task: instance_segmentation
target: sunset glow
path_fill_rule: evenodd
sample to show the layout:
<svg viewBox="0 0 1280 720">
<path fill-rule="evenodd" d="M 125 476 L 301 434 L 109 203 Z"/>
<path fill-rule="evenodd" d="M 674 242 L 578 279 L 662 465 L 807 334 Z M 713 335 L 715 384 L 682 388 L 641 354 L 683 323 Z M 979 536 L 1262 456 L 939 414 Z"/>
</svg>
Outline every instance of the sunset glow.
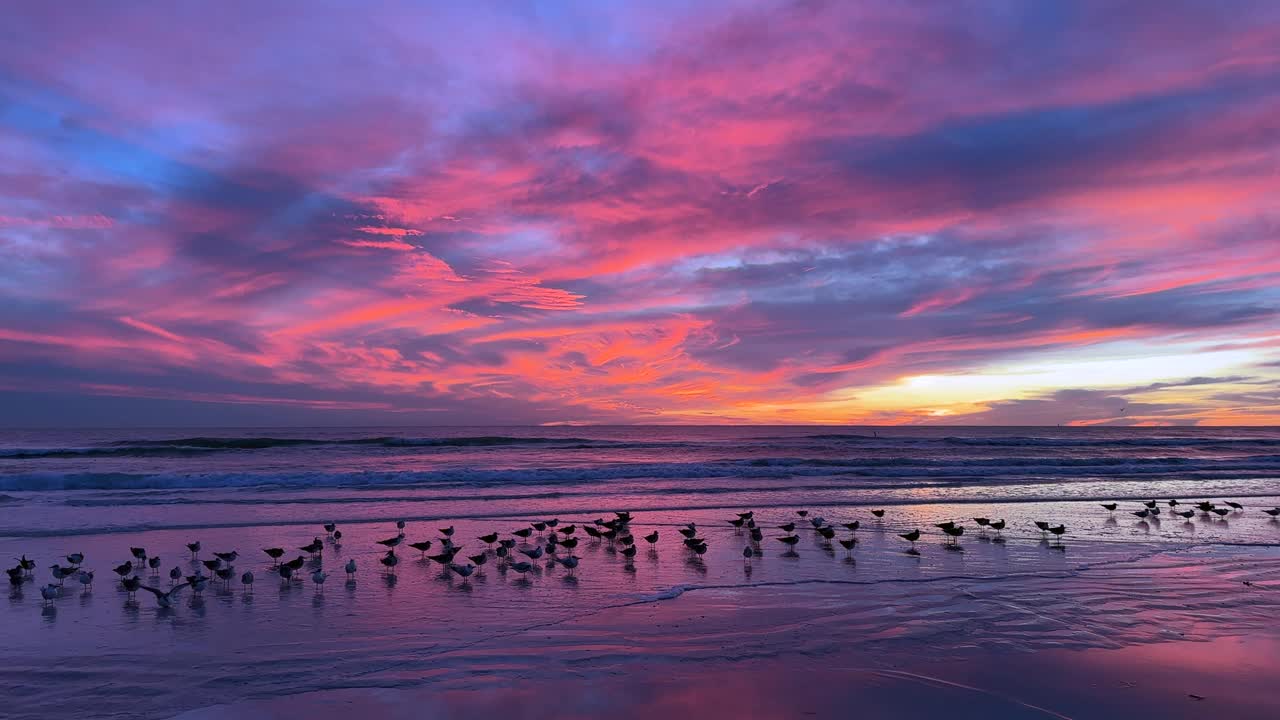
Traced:
<svg viewBox="0 0 1280 720">
<path fill-rule="evenodd" d="M 1280 4 L 1240 2 L 1230 7 L 1093 3 L 596 3 L 337 5 L 303 18 L 267 6 L 87 4 L 70 14 L 55 3 L 29 8 L 0 29 L 0 350 L 1 424 L 453 424 L 643 423 L 1268 424 L 1280 421 Z"/>
</svg>

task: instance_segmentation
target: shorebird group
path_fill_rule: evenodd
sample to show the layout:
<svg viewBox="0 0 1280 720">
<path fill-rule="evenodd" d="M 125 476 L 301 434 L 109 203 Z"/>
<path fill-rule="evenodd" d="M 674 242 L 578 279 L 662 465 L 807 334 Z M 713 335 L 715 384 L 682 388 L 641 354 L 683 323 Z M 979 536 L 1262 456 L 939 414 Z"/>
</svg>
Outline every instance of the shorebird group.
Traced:
<svg viewBox="0 0 1280 720">
<path fill-rule="evenodd" d="M 579 544 L 578 529 L 590 544 L 607 543 L 610 549 L 623 557 L 629 570 L 638 550 L 630 512 L 618 511 L 609 519 L 600 518 L 579 524 L 562 524 L 558 518 L 534 521 L 505 533 L 495 530 L 476 537 L 485 547 L 474 554 L 464 554 L 453 526 L 438 528 L 438 538 L 407 542 L 405 521 L 396 522 L 396 535 L 375 541 L 383 549 L 378 561 L 382 572 L 392 581 L 402 560 L 397 551 L 403 546 L 419 553 L 418 562 L 439 564 L 445 575 L 460 577 L 464 585 L 493 559 L 499 572 L 516 571 L 523 580 L 544 561 L 547 569 L 560 565 L 572 579 L 583 559 L 573 553 Z M 188 588 L 197 597 L 213 582 L 228 590 L 237 576 L 245 594 L 251 593 L 256 578 L 252 570 L 237 574 L 235 563 L 241 556 L 236 548 L 202 559 L 202 542 L 195 541 L 185 544 L 195 569 L 190 575 L 177 566 L 168 571 L 168 588 L 144 583 L 144 577 L 160 578 L 162 560 L 141 547 L 130 547 L 130 559 L 112 568 L 131 604 L 140 590 L 152 595 L 159 608 L 171 608 L 180 592 Z M 801 539 L 798 528 L 810 530 L 818 543 L 830 550 L 834 540 L 851 556 L 858 543 L 859 520 L 830 523 L 825 517 L 796 509 L 794 519 L 773 526 L 784 533 L 774 538 L 785 546 L 784 555 L 795 555 Z M 61 596 L 67 577 L 78 581 L 86 594 L 93 590 L 95 571 L 84 567 L 85 553 L 70 553 L 48 567 L 52 581 L 39 589 L 46 606 Z M 334 522 L 322 524 L 326 540 L 318 536 L 296 549 L 310 557 L 309 579 L 319 594 L 329 576 L 322 561 L 327 543 L 340 547 L 343 535 Z M 748 573 L 753 559 L 763 555 L 764 528 L 757 523 L 754 511 L 745 511 L 726 521 L 736 536 L 746 536 L 741 554 Z M 262 548 L 282 585 L 303 580 L 309 559 L 301 553 L 286 561 L 284 547 Z M 1163 503 L 1172 514 L 1190 520 L 1198 511 L 1211 519 L 1244 512 L 1244 505 L 1229 500 L 1218 504 L 1206 501 L 1187 506 L 1172 498 Z M 694 521 L 676 529 L 691 563 L 700 563 L 710 544 Z M 37 562 L 23 555 L 6 572 L 15 591 L 34 579 Z M 978 517 L 972 518 L 980 538 L 994 532 L 993 542 L 1003 542 L 1006 520 Z M 966 529 L 962 522 L 950 521 L 934 524 L 945 538 L 944 547 L 957 550 Z M 1067 526 L 1037 519 L 1032 525 L 1060 550 Z M 1162 504 L 1152 499 L 1131 513 L 1142 520 L 1159 518 Z M 924 534 L 917 528 L 897 535 L 910 545 L 907 554 L 920 555 L 916 546 Z M 358 571 L 356 559 L 349 559 L 343 567 L 348 583 L 354 582 Z M 661 534 L 655 529 L 642 537 L 653 555 Z M 872 522 L 882 524 L 887 510 L 871 509 Z M 1275 522 L 1280 522 L 1280 507 L 1263 510 Z M 1118 502 L 1100 504 L 1109 514 L 1119 510 Z"/>
</svg>

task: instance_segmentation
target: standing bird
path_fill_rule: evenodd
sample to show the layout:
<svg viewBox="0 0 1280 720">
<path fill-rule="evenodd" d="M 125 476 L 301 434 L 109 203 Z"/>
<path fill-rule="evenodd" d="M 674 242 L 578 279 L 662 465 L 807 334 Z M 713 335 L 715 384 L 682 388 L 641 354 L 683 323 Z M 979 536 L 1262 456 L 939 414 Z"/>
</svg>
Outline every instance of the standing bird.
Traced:
<svg viewBox="0 0 1280 720">
<path fill-rule="evenodd" d="M 1157 501 L 1153 500 L 1144 501 L 1144 505 L 1149 508 L 1155 508 L 1157 505 Z"/>
<path fill-rule="evenodd" d="M 510 564 L 510 568 L 523 575 L 528 573 L 533 569 L 533 565 L 530 562 L 518 561 Z"/>
<path fill-rule="evenodd" d="M 750 531 L 750 535 L 752 542 L 757 543 L 761 542 L 763 538 L 763 534 L 762 530 L 758 527 L 753 527 Z"/>
<path fill-rule="evenodd" d="M 339 530 L 335 530 L 332 536 L 333 541 L 335 545 L 340 544 L 342 537 L 342 532 Z"/>
<path fill-rule="evenodd" d="M 542 547 L 538 546 L 531 549 L 521 548 L 519 552 L 529 558 L 535 560 L 541 558 L 544 552 Z"/>
<path fill-rule="evenodd" d="M 454 526 L 448 526 L 450 527 L 438 529 L 443 536 L 448 537 L 452 537 L 455 531 Z"/>
<path fill-rule="evenodd" d="M 1118 505 L 1117 503 L 1104 503 L 1100 505 L 1109 512 L 1113 512 L 1117 509 Z"/>
<path fill-rule="evenodd" d="M 480 536 L 477 538 L 491 547 L 498 539 L 499 535 L 496 531 L 482 536 Z"/>
<path fill-rule="evenodd" d="M 1150 514 L 1148 509 L 1143 509 L 1138 511 L 1133 511 L 1130 513 L 1141 519 L 1145 519 Z"/>
<path fill-rule="evenodd" d="M 394 575 L 396 566 L 399 562 L 399 558 L 395 555 L 394 551 L 388 551 L 388 553 L 379 559 L 379 562 L 387 569 L 388 573 Z"/>
<path fill-rule="evenodd" d="M 54 600 L 58 597 L 60 593 L 59 588 L 55 585 L 49 584 L 41 587 L 40 592 L 45 604 L 43 605 L 48 606 L 52 604 Z"/>
<path fill-rule="evenodd" d="M 621 554 L 628 559 L 633 558 L 637 554 L 637 550 L 636 546 L 632 545 L 628 545 L 622 549 Z M 695 548 L 694 548 L 696 553 L 696 546 Z"/>
<path fill-rule="evenodd" d="M 1236 511 L 1243 511 L 1244 507 L 1243 505 L 1237 502 L 1229 501 L 1225 501 L 1225 504 L 1231 508 Z"/>
<path fill-rule="evenodd" d="M 313 541 L 313 542 L 305 546 L 300 547 L 299 549 L 312 555 L 313 557 L 322 552 L 323 548 L 323 543 L 317 536 Z"/>
<path fill-rule="evenodd" d="M 243 587 L 247 593 L 251 593 L 254 581 L 255 580 L 254 575 L 251 571 L 244 572 L 240 578 Z"/>
<path fill-rule="evenodd" d="M 804 518 L 808 516 L 809 512 L 806 510 L 797 510 L 796 512 L 799 517 Z"/>
<path fill-rule="evenodd" d="M 533 531 L 531 528 L 522 528 L 511 532 L 511 534 L 522 539 L 527 539 L 532 535 Z"/>
<path fill-rule="evenodd" d="M 113 568 L 113 570 L 122 580 L 132 574 L 133 570 L 133 566 L 131 562 L 127 562 Z"/>
<path fill-rule="evenodd" d="M 973 518 L 974 522 L 980 527 L 986 528 L 990 523 L 990 518 L 980 517 L 978 518 Z"/>
<path fill-rule="evenodd" d="M 135 600 L 137 591 L 141 586 L 141 580 L 136 577 L 128 577 L 123 580 L 122 584 L 127 593 L 127 598 L 130 600 Z"/>
<path fill-rule="evenodd" d="M 277 567 L 277 571 L 282 581 L 282 587 L 288 583 L 293 578 L 293 569 L 290 564 L 279 564 Z"/>
<path fill-rule="evenodd" d="M 855 521 L 847 523 L 842 524 L 845 528 L 851 532 L 856 532 L 860 527 L 860 521 Z"/>
<path fill-rule="evenodd" d="M 964 534 L 964 527 L 959 525 L 954 525 L 954 526 L 942 528 L 943 532 L 948 536 L 951 543 L 956 545 L 958 538 Z"/>
<path fill-rule="evenodd" d="M 148 558 L 148 565 L 151 570 L 151 575 L 158 575 L 161 564 L 161 558 L 158 556 Z"/>
<path fill-rule="evenodd" d="M 575 532 L 576 526 L 571 524 L 571 525 L 566 526 L 558 529 L 558 532 L 566 536 L 571 535 Z"/>
<path fill-rule="evenodd" d="M 77 566 L 82 565 L 84 558 L 84 553 L 73 553 L 66 556 L 66 559 L 70 565 Z"/>
<path fill-rule="evenodd" d="M 481 552 L 480 554 L 468 556 L 469 560 L 477 569 L 486 564 L 487 560 L 487 553 Z"/>
<path fill-rule="evenodd" d="M 393 549 L 398 546 L 403 542 L 404 536 L 405 535 L 401 534 L 391 538 L 376 541 L 376 543 L 384 546 L 385 547 Z"/>
<path fill-rule="evenodd" d="M 452 572 L 464 578 L 464 582 L 473 574 L 476 567 L 470 564 L 462 565 L 455 563 L 450 563 L 448 566 Z"/>
<path fill-rule="evenodd" d="M 273 567 L 278 565 L 280 559 L 286 551 L 281 548 L 276 547 L 272 548 L 266 548 L 262 551 L 271 558 Z"/>
<path fill-rule="evenodd" d="M 1187 510 L 1185 511 L 1175 511 L 1174 514 L 1184 518 L 1185 520 L 1189 520 L 1191 518 L 1195 515 L 1195 510 Z"/>
<path fill-rule="evenodd" d="M 852 549 L 855 547 L 858 541 L 855 537 L 852 537 L 848 539 L 840 539 L 839 541 L 840 545 L 846 549 L 847 554 L 851 554 Z"/>
<path fill-rule="evenodd" d="M 182 573 L 181 569 L 176 566 L 170 570 L 169 575 L 170 580 L 171 584 L 176 584 L 178 580 L 182 579 Z"/>
<path fill-rule="evenodd" d="M 94 578 L 94 571 L 86 571 L 82 570 L 79 574 L 78 579 L 86 592 L 91 591 Z"/>
<path fill-rule="evenodd" d="M 421 554 L 421 557 L 425 558 L 425 552 L 431 548 L 432 544 L 430 540 L 408 544 L 411 549 L 419 550 Z"/>
<path fill-rule="evenodd" d="M 354 558 L 348 561 L 345 566 L 345 571 L 349 582 L 353 580 L 357 571 L 357 566 Z"/>
<path fill-rule="evenodd" d="M 311 578 L 316 588 L 317 592 L 323 592 L 323 585 L 327 579 L 327 574 L 322 569 L 318 569 L 312 573 Z"/>
<path fill-rule="evenodd" d="M 571 555 L 566 557 L 556 557 L 554 560 L 560 564 L 568 570 L 568 575 L 573 576 L 576 568 L 577 568 L 581 559 L 576 556 Z"/>
<path fill-rule="evenodd" d="M 871 512 L 875 518 L 883 518 L 886 510 L 880 509 L 872 509 Z"/>
<path fill-rule="evenodd" d="M 331 522 L 323 524 L 323 528 L 328 535 L 332 536 L 336 529 L 336 524 Z"/>
<path fill-rule="evenodd" d="M 749 545 L 744 546 L 742 553 L 744 560 L 744 565 L 749 565 L 753 556 L 755 555 L 753 548 Z"/>
<path fill-rule="evenodd" d="M 1280 517 L 1280 506 L 1272 509 L 1262 511 L 1273 518 Z"/>
<path fill-rule="evenodd" d="M 1060 541 L 1062 536 L 1065 534 L 1065 525 L 1059 524 L 1061 525 L 1051 527 L 1047 530 L 1052 534 Z"/>
<path fill-rule="evenodd" d="M 1006 527 L 1006 521 L 1003 519 L 996 521 L 992 521 L 988 526 L 996 531 L 999 536 L 1000 532 Z"/>
<path fill-rule="evenodd" d="M 655 530 L 647 535 L 643 536 L 643 539 L 651 545 L 656 544 L 659 538 L 659 532 Z"/>
<path fill-rule="evenodd" d="M 35 561 L 27 558 L 25 554 L 20 557 L 18 567 L 20 567 L 28 577 L 33 576 L 36 565 Z"/>
<path fill-rule="evenodd" d="M 229 552 L 219 553 L 215 552 L 214 555 L 219 559 L 228 564 L 234 563 L 234 562 L 238 557 L 238 551 L 234 550 Z"/>
<path fill-rule="evenodd" d="M 579 541 L 577 538 L 566 538 L 558 543 L 563 547 L 568 549 L 572 551 L 578 545 Z"/>
<path fill-rule="evenodd" d="M 187 548 L 191 553 L 191 560 L 195 561 L 198 559 L 198 555 L 201 549 L 201 543 L 198 541 L 185 544 Z"/>
<path fill-rule="evenodd" d="M 904 534 L 899 534 L 900 537 L 911 543 L 913 550 L 915 545 L 915 544 L 919 539 L 921 535 L 920 531 L 917 529 Z"/>
<path fill-rule="evenodd" d="M 136 561 L 139 569 L 141 569 L 145 564 L 147 558 L 147 554 L 144 548 L 131 547 L 130 550 L 131 554 Z"/>
<path fill-rule="evenodd" d="M 783 543 L 792 548 L 798 543 L 800 539 L 799 536 L 793 535 L 787 535 L 787 536 L 775 538 L 779 541 Z"/>
<path fill-rule="evenodd" d="M 778 526 L 777 527 L 787 533 L 792 533 L 795 529 L 796 526 L 794 522 L 789 522 Z"/>
</svg>

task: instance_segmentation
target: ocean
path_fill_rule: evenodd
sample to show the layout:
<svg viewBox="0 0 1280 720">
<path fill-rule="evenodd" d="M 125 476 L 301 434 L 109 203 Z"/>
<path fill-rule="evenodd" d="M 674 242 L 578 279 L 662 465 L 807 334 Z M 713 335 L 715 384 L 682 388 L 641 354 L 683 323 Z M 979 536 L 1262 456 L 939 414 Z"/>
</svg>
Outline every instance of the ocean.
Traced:
<svg viewBox="0 0 1280 720">
<path fill-rule="evenodd" d="M 452 693 L 524 688 L 541 702 L 562 702 L 586 683 L 665 682 L 692 669 L 729 676 L 755 672 L 776 680 L 782 667 L 825 673 L 838 666 L 920 674 L 919 657 L 948 665 L 927 671 L 946 683 L 957 659 L 1006 664 L 1019 654 L 1125 652 L 1157 643 L 1202 643 L 1199 660 L 1242 651 L 1214 644 L 1268 633 L 1280 604 L 1280 523 L 1260 511 L 1280 504 L 1280 428 L 752 427 L 567 427 L 128 429 L 0 432 L 0 557 L 36 559 L 37 577 L 14 589 L 0 613 L 0 717 L 43 718 L 50 712 L 97 717 L 242 717 L 250 704 L 303 696 L 324 714 L 329 692 L 414 692 L 415 717 L 485 717 L 495 707 L 421 709 Z M 156 576 L 140 570 L 144 583 L 167 588 L 170 567 L 188 575 L 200 567 L 185 547 L 198 539 L 204 554 L 237 550 L 236 573 L 254 572 L 255 585 L 216 585 L 162 609 L 146 593 L 132 602 L 111 570 L 138 548 L 161 560 Z M 513 531 L 552 517 L 577 528 L 579 567 L 572 575 L 543 554 L 525 574 L 509 569 L 478 536 Z M 467 579 L 403 546 L 395 576 L 381 571 L 382 540 L 396 537 L 401 520 L 407 540 L 440 542 L 444 530 L 485 562 Z M 88 591 L 70 578 L 59 597 L 45 604 L 38 589 L 50 580 L 48 565 L 80 552 L 97 577 Z M 622 544 L 586 538 L 581 529 L 619 511 L 630 511 L 638 552 L 629 557 Z M 324 547 L 295 581 L 281 581 L 262 548 L 282 547 L 290 559 L 316 538 Z M 1197 502 L 1231 500 L 1244 509 L 1183 519 L 1172 514 Z M 848 551 L 823 539 L 809 522 L 818 517 L 858 544 Z M 749 510 L 765 533 L 758 544 L 728 522 Z M 704 556 L 689 551 L 677 531 L 692 522 L 708 544 Z M 966 525 L 966 534 L 952 543 L 934 526 L 948 520 Z M 999 534 L 974 525 L 974 517 L 1007 520 Z M 790 522 L 801 539 L 793 548 L 775 540 Z M 1064 524 L 1061 540 L 1039 531 L 1035 521 Z M 537 552 L 550 530 L 532 535 L 517 548 Z M 337 523 L 342 541 L 327 537 L 323 523 Z M 350 583 L 342 569 L 350 559 L 360 568 Z M 323 587 L 309 580 L 321 568 L 330 574 Z M 1137 517 L 1155 499 L 1161 515 Z M 914 547 L 898 536 L 919 529 Z"/>
</svg>

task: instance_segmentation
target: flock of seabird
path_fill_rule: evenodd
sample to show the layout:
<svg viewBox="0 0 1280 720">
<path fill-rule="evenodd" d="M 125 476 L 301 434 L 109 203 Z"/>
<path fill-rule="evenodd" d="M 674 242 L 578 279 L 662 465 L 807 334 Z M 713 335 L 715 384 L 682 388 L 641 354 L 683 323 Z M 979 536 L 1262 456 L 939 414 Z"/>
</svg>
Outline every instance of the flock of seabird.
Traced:
<svg viewBox="0 0 1280 720">
<path fill-rule="evenodd" d="M 477 537 L 487 548 L 475 554 L 463 554 L 463 547 L 454 540 L 455 528 L 439 528 L 440 538 L 407 543 L 404 520 L 396 522 L 396 535 L 375 542 L 385 550 L 378 560 L 383 573 L 393 578 L 402 559 L 396 551 L 402 547 L 419 552 L 422 560 L 437 563 L 465 581 L 487 564 L 491 556 L 499 567 L 525 576 L 536 568 L 534 563 L 546 557 L 548 566 L 559 564 L 572 577 L 582 559 L 573 553 L 579 543 L 578 526 L 551 519 L 534 522 L 510 532 L 508 538 L 496 530 Z M 168 573 L 168 587 L 157 587 L 163 561 L 140 547 L 130 547 L 131 558 L 112 568 L 131 604 L 140 590 L 153 596 L 158 607 L 171 608 L 180 592 L 188 587 L 197 596 L 212 583 L 220 583 L 228 590 L 237 577 L 245 593 L 251 593 L 256 579 L 252 571 L 238 573 L 234 564 L 240 557 L 239 551 L 213 552 L 210 558 L 201 558 L 202 544 L 197 540 L 186 545 L 195 572 L 188 574 L 175 565 Z M 801 539 L 796 526 L 807 523 L 820 541 L 828 547 L 834 539 L 850 555 L 858 543 L 859 520 L 833 524 L 820 516 L 798 509 L 796 519 L 775 526 L 785 534 L 775 538 L 792 555 Z M 608 520 L 599 518 L 579 526 L 590 543 L 606 542 L 629 561 L 638 553 L 630 512 L 618 511 Z M 46 606 L 61 596 L 68 577 L 79 583 L 85 593 L 92 591 L 96 573 L 84 567 L 85 554 L 76 552 L 49 566 L 52 581 L 39 589 Z M 728 521 L 737 534 L 750 537 L 742 552 L 745 564 L 763 553 L 764 529 L 756 523 L 754 511 L 746 511 Z M 286 549 L 279 547 L 263 548 L 282 584 L 303 580 L 309 559 L 301 554 L 285 562 Z M 1205 501 L 1186 507 L 1175 499 L 1165 501 L 1170 512 L 1189 521 L 1198 511 L 1211 519 L 1245 511 L 1242 504 L 1226 500 L 1221 506 Z M 321 562 L 326 543 L 317 535 L 309 544 L 297 548 L 313 560 L 310 581 L 320 593 L 328 577 Z M 685 551 L 700 559 L 708 550 L 708 542 L 694 522 L 678 528 Z M 15 592 L 34 578 L 37 563 L 24 555 L 6 573 Z M 936 524 L 946 538 L 947 547 L 956 548 L 966 529 L 961 522 L 950 521 Z M 998 541 L 1007 525 L 1005 520 L 977 517 L 972 519 L 979 533 L 994 532 Z M 1043 537 L 1053 536 L 1059 549 L 1066 525 L 1033 521 Z M 1152 499 L 1131 513 L 1144 522 L 1160 517 L 1160 503 Z M 897 535 L 910 544 L 907 554 L 919 555 L 916 545 L 923 533 L 918 529 Z M 343 535 L 333 522 L 322 525 L 329 543 L 340 545 Z M 348 582 L 353 582 L 359 568 L 352 558 L 343 565 Z M 640 537 L 652 548 L 660 541 L 658 529 Z M 882 523 L 886 510 L 870 510 L 875 522 Z M 1280 518 L 1280 507 L 1262 511 L 1274 519 Z M 1100 505 L 1111 514 L 1119 508 L 1118 503 Z M 157 578 L 156 584 L 144 584 L 144 577 Z M 467 562 L 457 561 L 462 554 Z"/>
</svg>

